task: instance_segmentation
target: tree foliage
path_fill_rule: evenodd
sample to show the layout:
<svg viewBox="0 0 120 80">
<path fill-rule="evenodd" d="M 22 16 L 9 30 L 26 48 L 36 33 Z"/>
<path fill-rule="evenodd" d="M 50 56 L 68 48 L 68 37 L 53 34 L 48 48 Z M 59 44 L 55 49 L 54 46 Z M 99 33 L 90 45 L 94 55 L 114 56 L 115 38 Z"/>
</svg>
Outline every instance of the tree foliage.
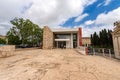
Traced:
<svg viewBox="0 0 120 80">
<path fill-rule="evenodd" d="M 0 44 L 6 44 L 6 41 L 4 39 L 0 38 Z"/>
<path fill-rule="evenodd" d="M 13 25 L 13 27 L 7 32 L 8 42 L 10 44 L 16 44 L 14 45 L 22 44 L 24 44 L 22 45 L 27 44 L 35 46 L 33 45 L 39 45 L 40 43 L 41 41 L 42 43 L 42 34 L 43 32 L 41 28 L 39 28 L 39 26 L 35 24 L 31 21 L 28 19 L 24 20 L 23 18 L 16 18 L 10 21 Z"/>
<path fill-rule="evenodd" d="M 91 34 L 91 40 L 92 46 L 99 47 L 106 47 L 104 48 L 109 47 L 113 47 L 112 38 L 111 32 L 113 31 L 104 29 L 100 31 L 98 35 L 95 31 L 94 34 Z"/>
</svg>

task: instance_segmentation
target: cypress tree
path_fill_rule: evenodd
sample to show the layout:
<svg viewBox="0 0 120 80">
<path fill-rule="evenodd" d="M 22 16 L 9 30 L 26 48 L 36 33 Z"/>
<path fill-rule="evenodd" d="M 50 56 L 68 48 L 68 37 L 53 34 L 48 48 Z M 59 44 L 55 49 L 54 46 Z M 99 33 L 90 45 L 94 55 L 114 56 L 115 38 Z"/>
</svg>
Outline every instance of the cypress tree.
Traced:
<svg viewBox="0 0 120 80">
<path fill-rule="evenodd" d="M 92 46 L 102 47 L 106 48 L 104 47 L 112 47 L 113 46 L 112 39 L 112 35 L 111 34 L 112 30 L 101 29 L 103 30 L 99 31 L 99 33 L 98 35 L 95 31 L 92 35 L 91 33 L 91 40 Z"/>
</svg>

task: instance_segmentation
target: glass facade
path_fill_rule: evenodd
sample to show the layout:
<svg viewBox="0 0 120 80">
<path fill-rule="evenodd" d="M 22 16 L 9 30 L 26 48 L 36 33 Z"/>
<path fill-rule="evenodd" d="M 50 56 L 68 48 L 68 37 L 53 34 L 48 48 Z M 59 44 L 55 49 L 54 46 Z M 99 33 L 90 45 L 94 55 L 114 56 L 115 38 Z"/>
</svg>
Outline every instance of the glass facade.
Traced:
<svg viewBox="0 0 120 80">
<path fill-rule="evenodd" d="M 73 48 L 76 48 L 77 46 L 77 33 L 74 33 L 73 36 Z"/>
<path fill-rule="evenodd" d="M 70 34 L 55 34 L 55 39 L 66 39 L 70 38 Z"/>
<path fill-rule="evenodd" d="M 77 33 L 70 33 L 68 34 L 56 34 L 54 35 L 54 39 L 69 39 L 69 41 L 54 41 L 54 47 L 59 48 L 76 48 L 77 46 L 77 42 L 78 36 L 77 38 Z"/>
<path fill-rule="evenodd" d="M 65 42 L 67 41 L 55 41 L 54 44 L 55 47 L 60 48 L 66 48 L 66 46 L 67 46 L 69 41 Z M 70 39 L 71 35 L 69 34 L 55 34 L 55 37 L 53 38 L 58 39 Z"/>
</svg>

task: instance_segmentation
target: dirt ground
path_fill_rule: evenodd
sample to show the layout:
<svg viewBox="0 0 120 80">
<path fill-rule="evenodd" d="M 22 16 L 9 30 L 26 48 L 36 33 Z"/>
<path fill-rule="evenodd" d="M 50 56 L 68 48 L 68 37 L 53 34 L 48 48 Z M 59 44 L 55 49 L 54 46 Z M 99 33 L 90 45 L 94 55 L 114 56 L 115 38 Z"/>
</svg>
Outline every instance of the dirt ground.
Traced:
<svg viewBox="0 0 120 80">
<path fill-rule="evenodd" d="M 19 50 L 15 51 L 15 55 L 10 57 L 4 58 L 0 58 L 0 80 L 120 80 L 120 61 L 118 60 L 110 59 L 98 56 L 88 56 L 82 55 L 76 52 L 75 50 L 71 49 L 61 49 L 45 50 L 37 49 L 33 49 L 31 50 Z"/>
</svg>

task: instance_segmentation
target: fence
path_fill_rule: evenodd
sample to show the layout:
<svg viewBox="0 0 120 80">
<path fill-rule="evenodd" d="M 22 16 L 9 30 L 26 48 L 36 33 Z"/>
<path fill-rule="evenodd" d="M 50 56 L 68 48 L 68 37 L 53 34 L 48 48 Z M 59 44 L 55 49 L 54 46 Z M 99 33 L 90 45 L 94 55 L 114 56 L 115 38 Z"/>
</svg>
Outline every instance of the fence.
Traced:
<svg viewBox="0 0 120 80">
<path fill-rule="evenodd" d="M 88 54 L 91 55 L 95 55 L 102 56 L 106 57 L 115 58 L 114 51 L 113 49 L 100 48 L 88 48 Z"/>
</svg>

